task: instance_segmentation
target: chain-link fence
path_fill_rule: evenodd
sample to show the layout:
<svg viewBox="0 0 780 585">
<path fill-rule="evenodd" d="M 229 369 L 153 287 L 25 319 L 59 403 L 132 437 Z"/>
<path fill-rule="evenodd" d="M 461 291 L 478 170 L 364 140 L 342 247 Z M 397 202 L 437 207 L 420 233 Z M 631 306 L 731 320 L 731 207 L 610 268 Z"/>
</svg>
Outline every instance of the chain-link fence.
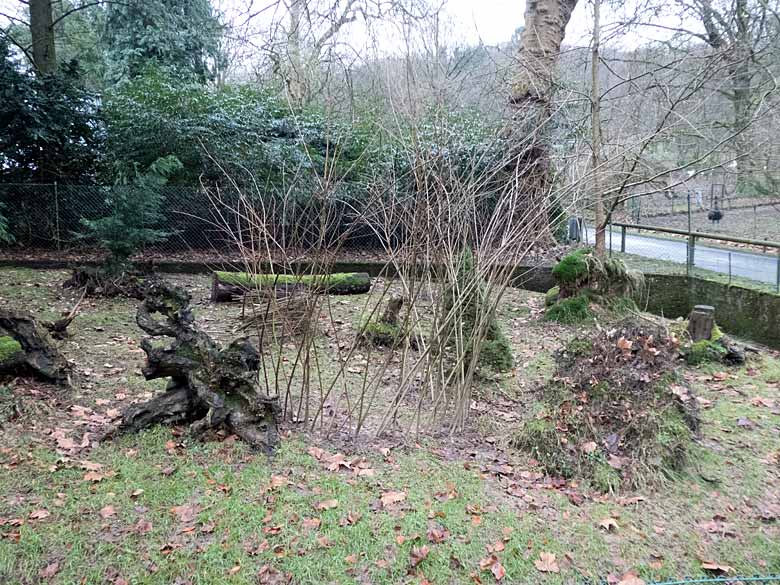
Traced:
<svg viewBox="0 0 780 585">
<path fill-rule="evenodd" d="M 0 184 L 0 215 L 5 217 L 12 243 L 5 245 L 6 250 L 29 251 L 35 250 L 53 254 L 65 252 L 96 252 L 96 243 L 85 223 L 110 216 L 112 212 L 111 198 L 118 190 L 129 187 L 117 186 L 58 184 Z M 163 198 L 162 217 L 152 225 L 142 226 L 161 230 L 170 234 L 143 252 L 179 256 L 184 252 L 218 252 L 223 255 L 235 248 L 238 230 L 247 228 L 236 217 L 246 202 L 238 203 L 237 195 L 232 201 L 229 193 L 221 193 L 218 203 L 202 188 L 171 185 L 160 188 Z M 332 242 L 338 241 L 341 248 L 347 251 L 365 251 L 380 248 L 381 244 L 375 232 L 366 222 L 357 220 L 365 212 L 348 203 L 329 202 L 329 223 L 325 234 L 316 234 Z M 285 202 L 287 221 L 280 215 L 276 226 L 280 233 L 293 234 L 299 238 L 301 233 L 323 231 L 316 224 L 322 220 L 311 209 L 291 211 Z"/>
</svg>

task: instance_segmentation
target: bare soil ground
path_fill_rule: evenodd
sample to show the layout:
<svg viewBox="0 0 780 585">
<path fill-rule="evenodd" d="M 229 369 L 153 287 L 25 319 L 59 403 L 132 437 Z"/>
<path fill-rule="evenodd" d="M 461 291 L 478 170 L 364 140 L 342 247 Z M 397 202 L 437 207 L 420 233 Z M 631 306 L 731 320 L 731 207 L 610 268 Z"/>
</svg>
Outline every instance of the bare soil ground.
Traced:
<svg viewBox="0 0 780 585">
<path fill-rule="evenodd" d="M 102 444 L 95 440 L 126 406 L 162 388 L 141 378 L 140 329 L 134 324 L 135 300 L 90 299 L 61 347 L 77 371 L 77 388 L 68 392 L 21 378 L 0 383 L 0 583 L 55 583 L 472 583 L 476 582 L 571 583 L 586 577 L 626 581 L 634 573 L 647 582 L 685 575 L 780 573 L 780 355 L 767 351 L 752 364 L 727 371 L 715 366 L 685 369 L 684 376 L 701 398 L 703 429 L 691 469 L 678 479 L 637 492 L 600 494 L 585 483 L 544 476 L 530 458 L 507 447 L 506 435 L 536 413 L 538 386 L 551 375 L 552 354 L 579 329 L 544 322 L 542 296 L 513 290 L 499 311 L 514 346 L 517 366 L 510 374 L 482 380 L 472 405 L 469 430 L 458 437 L 435 431 L 414 436 L 399 430 L 384 438 L 347 442 L 341 434 L 305 433 L 300 426 L 285 426 L 282 446 L 272 460 L 250 451 L 233 437 L 213 436 L 206 442 L 192 442 L 179 429 L 162 427 Z M 78 292 L 60 289 L 67 272 L 0 269 L 0 305 L 27 309 L 50 320 L 73 305 Z M 238 335 L 240 305 L 209 303 L 207 276 L 169 276 L 191 291 L 198 324 L 223 342 Z M 339 336 L 352 335 L 367 299 L 359 296 L 330 299 Z M 355 383 L 378 356 L 355 356 Z M 333 331 L 321 339 L 323 349 L 336 342 Z"/>
</svg>

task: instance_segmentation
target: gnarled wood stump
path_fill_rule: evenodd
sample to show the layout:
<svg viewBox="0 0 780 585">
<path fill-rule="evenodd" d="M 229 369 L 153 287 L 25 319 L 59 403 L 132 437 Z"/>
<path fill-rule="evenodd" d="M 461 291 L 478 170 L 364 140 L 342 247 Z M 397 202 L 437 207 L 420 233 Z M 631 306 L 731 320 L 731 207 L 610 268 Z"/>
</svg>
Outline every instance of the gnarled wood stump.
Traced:
<svg viewBox="0 0 780 585">
<path fill-rule="evenodd" d="M 0 374 L 24 374 L 29 373 L 41 379 L 59 384 L 69 385 L 71 369 L 65 358 L 55 346 L 48 334 L 40 325 L 33 316 L 27 313 L 1 309 L 0 314 Z"/>
<path fill-rule="evenodd" d="M 137 311 L 137 325 L 152 337 L 142 339 L 141 347 L 147 355 L 147 362 L 142 371 L 147 380 L 169 377 L 170 381 L 165 392 L 145 403 L 133 405 L 123 413 L 123 419 L 118 428 L 119 432 L 136 431 L 158 424 L 189 423 L 191 431 L 196 436 L 209 429 L 222 427 L 254 446 L 270 452 L 278 443 L 277 416 L 279 410 L 278 399 L 270 397 L 261 391 L 257 383 L 258 373 L 261 363 L 259 351 L 245 338 L 238 339 L 223 349 L 204 332 L 197 328 L 189 305 L 190 297 L 187 292 L 168 283 L 156 283 L 149 287 L 146 298 Z M 174 338 L 169 346 L 154 345 L 153 338 Z"/>
</svg>

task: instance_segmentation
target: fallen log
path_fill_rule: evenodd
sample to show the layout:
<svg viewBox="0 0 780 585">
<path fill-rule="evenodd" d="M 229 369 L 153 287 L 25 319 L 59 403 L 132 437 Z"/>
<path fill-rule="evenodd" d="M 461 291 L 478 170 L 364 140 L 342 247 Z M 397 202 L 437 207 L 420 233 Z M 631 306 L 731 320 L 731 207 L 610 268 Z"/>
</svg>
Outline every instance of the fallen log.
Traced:
<svg viewBox="0 0 780 585">
<path fill-rule="evenodd" d="M 369 273 L 336 273 L 320 275 L 259 274 L 255 275 L 242 272 L 233 272 L 215 271 L 213 274 L 211 300 L 215 302 L 227 302 L 241 299 L 249 291 L 267 287 L 274 287 L 279 296 L 286 296 L 288 291 L 298 289 L 302 286 L 312 288 L 328 294 L 343 295 L 367 293 L 370 289 L 371 283 Z"/>
<path fill-rule="evenodd" d="M 0 312 L 0 374 L 23 375 L 30 374 L 41 379 L 58 384 L 69 385 L 71 369 L 65 358 L 55 346 L 48 334 L 31 314 L 3 309 Z"/>
<path fill-rule="evenodd" d="M 247 338 L 239 338 L 224 349 L 197 327 L 189 305 L 191 296 L 182 289 L 161 281 L 149 287 L 146 298 L 137 310 L 137 325 L 151 336 L 142 340 L 141 347 L 148 357 L 142 372 L 146 380 L 170 377 L 166 391 L 146 402 L 131 406 L 123 413 L 121 422 L 114 432 L 135 432 L 157 424 L 190 424 L 190 432 L 196 437 L 209 429 L 222 428 L 238 436 L 254 447 L 270 452 L 278 444 L 277 417 L 279 410 L 278 400 L 263 393 L 257 383 L 261 361 L 259 352 Z M 153 338 L 169 337 L 174 339 L 168 347 L 153 343 Z"/>
</svg>

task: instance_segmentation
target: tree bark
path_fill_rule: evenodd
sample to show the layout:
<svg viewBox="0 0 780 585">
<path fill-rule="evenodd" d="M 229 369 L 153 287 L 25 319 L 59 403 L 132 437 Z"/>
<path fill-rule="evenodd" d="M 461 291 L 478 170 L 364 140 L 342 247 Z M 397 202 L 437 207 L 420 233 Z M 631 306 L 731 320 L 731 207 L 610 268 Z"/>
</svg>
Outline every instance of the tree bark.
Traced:
<svg viewBox="0 0 780 585">
<path fill-rule="evenodd" d="M 30 26 L 32 45 L 33 63 L 39 74 L 53 73 L 57 69 L 52 10 L 52 0 L 29 0 Z"/>
<path fill-rule="evenodd" d="M 606 214 L 600 178 L 602 157 L 602 131 L 600 113 L 600 0 L 593 0 L 594 11 L 591 60 L 591 117 L 592 147 L 591 166 L 593 189 L 595 222 L 596 226 L 595 237 L 595 251 L 598 256 L 604 256 L 606 252 Z"/>
<path fill-rule="evenodd" d="M 551 114 L 551 102 L 554 84 L 555 67 L 568 23 L 578 0 L 527 0 L 525 12 L 525 24 L 521 36 L 518 58 L 519 65 L 512 87 L 511 102 L 514 107 L 511 132 L 514 146 L 511 165 L 514 172 L 514 188 L 527 199 L 527 205 L 536 212 L 531 215 L 532 231 L 540 235 L 540 239 L 552 242 L 553 238 L 549 228 L 548 201 L 552 188 L 552 178 L 549 139 L 547 135 L 547 123 Z"/>
</svg>

